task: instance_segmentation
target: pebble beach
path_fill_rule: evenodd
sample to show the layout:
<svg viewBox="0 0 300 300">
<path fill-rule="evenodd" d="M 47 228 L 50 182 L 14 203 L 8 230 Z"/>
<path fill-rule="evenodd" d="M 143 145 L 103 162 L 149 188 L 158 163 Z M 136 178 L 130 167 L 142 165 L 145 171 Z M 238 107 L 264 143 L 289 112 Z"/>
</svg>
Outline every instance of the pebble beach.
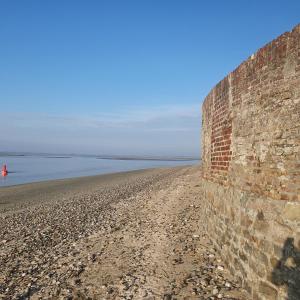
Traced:
<svg viewBox="0 0 300 300">
<path fill-rule="evenodd" d="M 231 276 L 210 242 L 209 237 L 201 232 L 201 196 L 197 190 L 200 169 L 194 166 L 190 167 L 158 168 L 104 175 L 44 182 L 1 188 L 0 195 L 0 299 L 247 299 L 235 278 Z"/>
</svg>

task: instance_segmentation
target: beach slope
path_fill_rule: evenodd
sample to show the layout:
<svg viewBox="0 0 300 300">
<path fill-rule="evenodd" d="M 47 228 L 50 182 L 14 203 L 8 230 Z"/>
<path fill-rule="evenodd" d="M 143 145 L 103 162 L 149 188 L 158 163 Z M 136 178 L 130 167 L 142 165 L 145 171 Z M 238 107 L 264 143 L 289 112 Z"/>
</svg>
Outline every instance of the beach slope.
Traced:
<svg viewBox="0 0 300 300">
<path fill-rule="evenodd" d="M 246 299 L 237 282 L 231 277 L 201 228 L 201 199 L 198 182 L 201 170 L 197 167 L 175 167 L 177 168 L 152 169 L 114 174 L 37 183 L 0 189 L 0 298 L 7 299 L 171 299 L 204 299 L 210 297 L 236 299 Z"/>
</svg>

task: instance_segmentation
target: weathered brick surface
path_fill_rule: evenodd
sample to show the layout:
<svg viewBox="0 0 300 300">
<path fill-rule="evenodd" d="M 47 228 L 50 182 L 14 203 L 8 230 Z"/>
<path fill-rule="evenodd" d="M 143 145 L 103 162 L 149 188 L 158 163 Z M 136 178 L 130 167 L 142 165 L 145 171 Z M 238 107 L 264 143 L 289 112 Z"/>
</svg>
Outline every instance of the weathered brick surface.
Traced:
<svg viewBox="0 0 300 300">
<path fill-rule="evenodd" d="M 284 34 L 261 49 L 220 82 L 210 93 L 205 100 L 203 106 L 203 153 L 202 157 L 206 178 L 240 187 L 241 189 L 259 193 L 275 199 L 300 201 L 300 82 L 300 25 L 291 32 Z"/>
<path fill-rule="evenodd" d="M 281 299 L 287 293 L 300 297 L 300 124 L 300 24 L 290 32 L 285 33 L 259 50 L 225 78 L 209 93 L 203 104 L 202 154 L 203 168 L 202 188 L 205 198 L 203 205 L 207 219 L 207 229 L 211 234 L 212 239 L 228 264 L 239 277 L 253 298 L 262 299 Z M 299 275 L 299 291 L 292 286 L 293 279 L 287 284 L 288 279 L 276 280 L 279 265 L 283 268 L 284 249 L 289 247 L 290 238 L 294 239 L 294 250 L 289 252 L 296 255 L 294 266 L 286 267 L 284 277 Z"/>
</svg>

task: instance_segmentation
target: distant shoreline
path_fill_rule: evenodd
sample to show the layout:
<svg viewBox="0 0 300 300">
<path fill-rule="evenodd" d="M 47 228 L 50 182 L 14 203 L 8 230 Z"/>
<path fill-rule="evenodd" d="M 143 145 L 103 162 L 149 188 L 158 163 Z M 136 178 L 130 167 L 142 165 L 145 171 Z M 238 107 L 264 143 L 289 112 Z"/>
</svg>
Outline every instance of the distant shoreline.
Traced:
<svg viewBox="0 0 300 300">
<path fill-rule="evenodd" d="M 35 185 L 37 186 L 42 185 L 46 185 L 58 182 L 63 182 L 68 183 L 74 181 L 78 182 L 82 182 L 104 177 L 106 176 L 112 178 L 115 176 L 124 175 L 138 172 L 144 173 L 153 170 L 157 170 L 172 169 L 190 167 L 190 164 L 183 164 L 185 165 L 165 166 L 146 167 L 140 168 L 135 168 L 128 170 L 113 171 L 109 172 L 102 173 L 90 175 L 73 176 L 67 177 L 59 177 L 51 179 L 40 179 L 36 180 L 10 184 L 6 185 L 0 186 L 0 191 L 3 192 L 3 190 L 12 188 L 17 187 Z M 8 172 L 11 173 L 17 173 L 15 172 Z M 0 202 L 1 207 L 1 201 Z M 117 160 L 119 159 L 114 159 Z M 1 200 L 1 196 L 0 199 Z"/>
<path fill-rule="evenodd" d="M 145 161 L 200 161 L 200 158 L 195 157 L 175 156 L 164 157 L 164 156 L 130 156 L 123 155 L 125 156 L 117 155 L 102 155 L 68 154 L 61 154 L 39 153 L 30 153 L 4 152 L 0 152 L 0 157 L 33 157 L 56 158 L 69 158 L 76 157 L 101 159 L 112 160 L 127 160 L 138 161 L 136 160 Z"/>
<path fill-rule="evenodd" d="M 55 199 L 60 199 L 81 194 L 91 193 L 100 189 L 110 189 L 110 187 L 122 182 L 125 182 L 134 178 L 137 180 L 141 177 L 146 176 L 150 176 L 154 174 L 162 176 L 166 173 L 173 172 L 191 167 L 189 166 L 177 166 L 173 167 L 151 168 L 118 172 L 87 176 L 76 177 L 41 181 L 27 183 L 0 187 L 1 194 L 0 195 L 0 213 L 12 209 L 17 205 L 25 206 L 30 205 L 33 203 L 39 203 L 51 201 Z"/>
<path fill-rule="evenodd" d="M 96 159 L 100 159 L 115 160 L 133 160 L 154 161 L 197 161 L 201 159 L 191 158 L 168 158 L 170 159 L 162 158 L 139 158 L 121 157 L 116 158 L 102 157 L 96 157 Z"/>
</svg>

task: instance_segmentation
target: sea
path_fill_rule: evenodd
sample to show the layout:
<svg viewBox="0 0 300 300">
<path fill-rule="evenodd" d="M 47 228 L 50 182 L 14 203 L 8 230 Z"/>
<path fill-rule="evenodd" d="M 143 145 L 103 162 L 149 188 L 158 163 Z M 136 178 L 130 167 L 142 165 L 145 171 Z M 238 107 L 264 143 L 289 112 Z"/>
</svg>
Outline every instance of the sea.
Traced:
<svg viewBox="0 0 300 300">
<path fill-rule="evenodd" d="M 198 158 L 184 157 L 136 157 L 131 156 L 127 157 L 117 156 L 76 155 L 39 154 L 25 153 L 0 153 L 0 166 L 7 165 L 8 175 L 4 177 L 0 175 L 0 187 L 9 186 L 42 181 L 78 177 L 96 175 L 143 169 L 162 167 L 169 167 L 187 165 L 193 165 L 199 163 Z"/>
</svg>

